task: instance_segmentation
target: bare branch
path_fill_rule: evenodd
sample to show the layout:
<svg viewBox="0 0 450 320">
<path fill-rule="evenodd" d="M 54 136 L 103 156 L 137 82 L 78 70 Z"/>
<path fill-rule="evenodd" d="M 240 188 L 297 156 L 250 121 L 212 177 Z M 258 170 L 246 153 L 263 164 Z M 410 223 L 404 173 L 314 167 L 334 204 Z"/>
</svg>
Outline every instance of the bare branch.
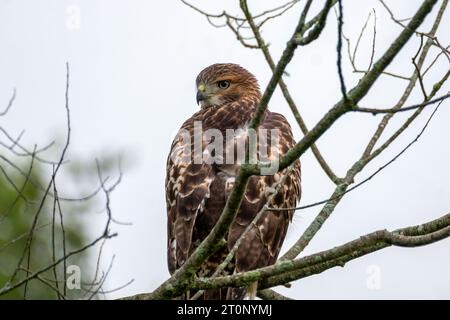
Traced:
<svg viewBox="0 0 450 320">
<path fill-rule="evenodd" d="M 152 294 L 152 298 L 165 298 L 176 295 L 182 292 L 186 287 L 188 279 L 192 276 L 206 259 L 219 248 L 223 245 L 224 239 L 223 239 L 236 215 L 246 188 L 250 174 L 246 166 L 242 166 L 236 179 L 230 195 L 227 200 L 225 207 L 218 221 L 209 234 L 189 257 L 185 263 L 166 281 L 157 288 Z M 257 129 L 267 108 L 267 105 L 287 65 L 292 58 L 295 50 L 298 46 L 297 38 L 298 32 L 304 27 L 298 24 L 291 39 L 288 43 L 284 52 L 276 67 L 271 79 L 256 109 L 255 114 L 248 128 Z M 311 42 L 318 37 L 325 24 L 325 18 L 328 13 L 331 6 L 331 0 L 328 0 L 325 5 L 321 19 L 318 20 L 317 25 L 309 33 L 307 41 Z M 241 6 L 246 6 L 246 2 L 241 0 Z M 294 158 L 291 163 L 295 161 Z"/>
<path fill-rule="evenodd" d="M 13 91 L 13 93 L 4 111 L 0 112 L 0 116 L 2 116 L 6 115 L 12 106 L 15 100 L 16 96 L 16 88 L 14 88 Z"/>
<path fill-rule="evenodd" d="M 419 26 L 430 11 L 436 2 L 435 0 L 425 1 L 411 20 L 407 28 L 404 29 L 381 58 L 375 63 L 373 67 L 347 95 L 351 104 L 344 100 L 339 101 L 316 125 L 311 131 L 280 159 L 279 164 L 279 170 L 284 169 L 303 154 L 328 128 L 332 126 L 334 122 L 344 114 L 352 110 L 355 104 L 365 96 L 381 73 L 387 66 L 391 62 L 413 34 L 415 29 Z M 249 174 L 259 174 L 260 170 L 273 164 L 246 165 L 245 168 Z"/>
<path fill-rule="evenodd" d="M 326 221 L 342 198 L 350 184 L 354 182 L 356 175 L 363 170 L 364 167 L 384 150 L 388 147 L 390 143 L 396 139 L 423 110 L 423 108 L 417 110 L 385 143 L 370 155 L 363 155 L 348 171 L 342 183 L 338 185 L 323 208 L 301 236 L 296 242 L 279 260 L 292 259 L 298 256 L 304 249 Z M 435 84 L 429 98 L 433 97 L 439 90 L 443 83 L 447 80 L 449 73 L 447 73 L 439 82 Z M 370 176 L 357 185 L 360 185 L 371 179 L 388 165 L 397 159 L 401 154 L 381 167 Z M 430 117 L 427 123 L 431 120 L 433 113 Z M 405 149 L 409 148 L 411 146 L 407 146 Z M 359 186 L 356 186 L 351 189 L 354 189 Z M 426 125 L 423 130 L 425 130 L 427 124 Z M 422 134 L 421 132 L 418 137 Z"/>
<path fill-rule="evenodd" d="M 62 152 L 58 163 L 55 168 L 54 172 L 52 175 L 52 179 L 49 183 L 40 202 L 39 206 L 35 214 L 31 227 L 29 231 L 29 235 L 21 257 L 19 260 L 18 265 L 16 270 L 13 274 L 9 282 L 13 282 L 24 259 L 27 253 L 27 268 L 29 268 L 29 264 L 31 257 L 31 250 L 34 231 L 48 194 L 52 185 L 54 178 L 58 171 L 63 161 L 69 145 L 70 141 L 71 128 L 70 123 L 69 96 L 69 65 L 70 64 L 66 63 L 66 83 L 65 102 L 65 106 L 67 117 L 67 136 L 65 145 Z M 24 283 L 25 283 L 25 295 L 28 281 L 27 279 Z M 25 278 L 28 279 L 28 277 Z"/>
<path fill-rule="evenodd" d="M 338 184 L 331 196 L 319 213 L 296 242 L 279 260 L 293 259 L 301 253 L 320 229 L 330 216 L 342 198 L 349 185 L 353 182 L 357 174 L 362 171 L 368 160 L 370 161 L 384 150 L 387 146 L 386 144 L 383 149 L 379 148 L 377 153 L 374 152 L 373 157 L 368 158 L 372 149 L 384 130 L 392 114 L 387 114 L 380 123 L 377 130 L 371 139 L 362 156 L 348 171 L 342 183 Z M 402 106 L 411 92 L 417 79 L 416 73 L 414 73 L 411 78 L 410 82 L 401 98 L 395 107 L 399 108 Z M 445 0 L 439 10 L 432 28 L 432 32 L 436 32 L 447 4 L 447 0 Z M 429 100 L 436 94 L 442 85 L 447 80 L 447 75 L 433 86 L 433 90 L 430 94 Z M 427 40 L 418 63 L 421 66 L 429 49 L 429 41 Z M 413 121 L 411 116 L 406 123 L 395 134 L 401 134 L 409 125 L 408 121 Z M 419 115 L 422 109 L 417 109 L 415 116 Z M 394 137 L 393 138 L 388 140 L 393 141 Z"/>
<path fill-rule="evenodd" d="M 19 134 L 18 138 L 15 139 L 9 135 L 7 131 L 4 128 L 0 127 L 0 132 L 2 132 L 12 144 L 10 147 L 6 143 L 2 142 L 0 144 L 12 152 L 14 155 L 22 157 L 28 157 L 33 153 L 19 143 L 19 141 L 23 135 L 24 131 L 23 131 Z M 54 145 L 54 141 L 49 142 L 46 146 L 36 149 L 35 154 L 38 154 L 48 150 L 49 149 Z M 36 156 L 36 159 L 43 163 L 50 164 L 57 164 L 57 162 L 52 161 L 44 159 L 40 157 Z M 22 153 L 15 150 L 15 147 L 17 147 L 24 152 Z"/>
<path fill-rule="evenodd" d="M 27 232 L 20 235 L 15 238 L 10 240 L 6 243 L 1 246 L 0 248 L 0 252 L 10 246 L 27 237 L 28 236 L 28 232 Z M 47 223 L 42 225 L 37 226 L 35 230 L 37 231 L 46 227 L 51 226 L 51 223 Z"/>
<path fill-rule="evenodd" d="M 332 260 L 338 259 L 351 253 L 360 251 L 362 249 L 376 245 L 383 245 L 383 248 L 390 246 L 413 247 L 421 246 L 437 242 L 450 236 L 450 214 L 446 214 L 438 219 L 421 225 L 399 229 L 391 232 L 385 230 L 381 230 L 359 237 L 359 238 L 334 248 L 291 261 L 283 261 L 270 266 L 242 273 L 210 279 L 199 278 L 193 280 L 191 287 L 195 287 L 209 289 L 224 287 L 240 287 L 256 281 L 261 281 L 260 289 L 261 289 L 284 283 L 287 281 L 280 282 L 275 284 L 271 277 L 288 274 L 291 271 L 298 271 L 313 267 L 319 263 L 323 263 Z M 410 235 L 405 232 L 410 229 L 417 230 L 423 229 L 427 230 L 414 235 Z M 375 249 L 365 254 L 381 249 L 376 247 Z M 267 283 L 262 280 L 268 279 Z M 281 276 L 278 279 L 284 278 Z"/>
<path fill-rule="evenodd" d="M 338 16 L 338 39 L 336 51 L 337 51 L 337 64 L 339 79 L 340 80 L 341 92 L 344 100 L 347 101 L 348 99 L 347 95 L 347 91 L 343 74 L 342 67 L 342 37 L 343 17 L 343 13 L 342 0 L 338 0 L 339 15 Z"/>
<path fill-rule="evenodd" d="M 428 96 L 424 85 L 422 76 L 420 71 L 420 67 L 417 65 L 416 60 L 416 59 L 420 52 L 423 46 L 423 37 L 421 34 L 420 39 L 421 39 L 420 43 L 420 46 L 416 54 L 412 59 L 412 62 L 415 68 L 419 81 L 420 87 L 422 91 L 424 98 L 426 99 L 427 95 Z"/>
<path fill-rule="evenodd" d="M 450 94 L 447 94 L 442 96 L 419 104 L 415 104 L 410 106 L 404 107 L 400 109 L 394 107 L 394 108 L 383 109 L 371 108 L 363 108 L 359 107 L 352 110 L 353 111 L 357 112 L 370 113 L 374 115 L 379 114 L 383 114 L 390 113 L 390 114 L 408 111 L 413 110 L 434 104 L 445 100 L 449 98 Z"/>
<path fill-rule="evenodd" d="M 293 299 L 283 295 L 273 290 L 269 289 L 265 289 L 257 292 L 258 297 L 264 300 L 293 300 Z"/>
<path fill-rule="evenodd" d="M 399 19 L 395 18 L 395 17 L 391 9 L 387 6 L 383 0 L 379 0 L 380 2 L 389 14 L 392 20 L 403 28 L 406 28 L 406 26 L 402 23 L 409 20 L 412 18 Z"/>
<path fill-rule="evenodd" d="M 450 214 L 446 214 L 438 219 L 419 225 L 399 229 L 392 231 L 382 230 L 376 231 L 344 244 L 333 248 L 294 260 L 284 261 L 280 261 L 273 265 L 241 273 L 213 278 L 193 278 L 188 281 L 189 288 L 194 289 L 216 289 L 228 287 L 242 287 L 254 282 L 258 282 L 260 290 L 303 278 L 303 277 L 322 272 L 337 265 L 343 265 L 347 262 L 361 256 L 390 246 L 413 247 L 427 245 L 444 239 L 450 237 Z M 139 294 L 134 296 L 123 298 L 127 300 L 144 300 L 153 298 L 151 294 Z"/>
<path fill-rule="evenodd" d="M 424 224 L 400 229 L 394 231 L 389 234 L 386 230 L 381 230 L 365 236 L 335 248 L 296 260 L 294 261 L 303 260 L 304 263 L 308 258 L 317 262 L 312 263 L 307 267 L 298 269 L 298 270 L 269 278 L 261 283 L 261 288 L 266 287 L 270 287 L 316 274 L 320 273 L 335 266 L 339 266 L 343 267 L 347 262 L 372 252 L 385 248 L 393 244 L 395 235 L 404 235 L 410 237 L 397 243 L 398 245 L 405 246 L 410 243 L 417 245 L 423 245 L 427 242 L 431 243 L 437 241 L 446 234 L 448 238 L 450 219 L 450 215 L 448 214 L 440 218 Z M 377 237 L 380 237 L 379 242 Z"/>
<path fill-rule="evenodd" d="M 25 187 L 27 186 L 30 177 L 33 169 L 34 161 L 35 158 L 33 154 L 30 161 L 30 163 L 29 168 L 25 176 L 25 179 L 16 197 L 9 207 L 5 210 L 2 213 L 0 217 L 0 223 L 2 223 L 6 218 L 19 201 L 19 199 L 24 199 L 27 206 L 29 202 L 26 198 L 24 194 Z M 5 175 L 7 175 L 6 173 L 0 165 L 0 168 Z"/>
<path fill-rule="evenodd" d="M 86 245 L 76 250 L 69 252 L 66 256 L 59 258 L 56 262 L 49 265 L 39 270 L 32 273 L 25 278 L 13 284 L 9 282 L 2 288 L 0 288 L 0 296 L 10 292 L 20 287 L 26 283 L 51 269 L 55 266 L 58 265 L 69 258 L 80 253 L 84 252 L 90 248 L 94 246 L 103 239 L 109 239 L 117 236 L 117 233 L 109 234 L 104 232 L 102 235 Z"/>
<path fill-rule="evenodd" d="M 373 58 L 374 60 L 376 42 L 377 26 L 377 17 L 375 9 L 373 9 L 374 22 L 373 26 L 373 30 L 372 47 L 370 61 L 368 68 L 368 70 L 370 70 L 373 64 Z"/>
<path fill-rule="evenodd" d="M 167 298 L 176 296 L 184 291 L 190 284 L 192 277 L 205 259 L 215 251 L 220 246 L 227 231 L 237 212 L 249 178 L 253 174 L 259 174 L 261 167 L 257 165 L 246 165 L 241 167 L 239 174 L 219 220 L 210 233 L 199 246 L 190 256 L 183 266 L 176 271 L 172 277 L 165 282 L 148 296 L 152 298 Z M 376 62 L 371 70 L 363 77 L 358 85 L 349 92 L 348 96 L 350 101 L 358 102 L 366 94 L 380 74 L 395 57 L 429 13 L 437 0 L 428 0 L 423 3 L 409 23 L 408 28 L 404 29 L 381 58 Z M 298 39 L 299 26 L 298 25 L 292 39 L 288 44 L 274 71 L 273 75 L 256 110 L 255 115 L 250 124 L 250 128 L 257 128 L 267 107 L 267 103 L 270 99 L 274 90 L 286 67 L 292 57 L 297 46 L 311 42 L 317 38 L 324 26 L 326 16 L 333 2 L 327 0 L 324 10 L 325 14 L 320 16 L 316 24 L 306 37 Z M 281 159 L 279 167 L 281 171 L 292 163 L 301 155 L 341 116 L 352 109 L 353 105 L 342 99 L 319 122 L 300 142 Z M 242 0 L 240 6 L 246 6 L 246 2 Z M 210 279 L 211 283 L 220 278 Z"/>
<path fill-rule="evenodd" d="M 286 180 L 293 168 L 291 165 L 289 168 L 287 168 L 283 175 L 276 185 L 274 186 L 274 190 L 268 195 L 266 203 L 264 205 L 255 216 L 251 222 L 245 229 L 236 241 L 234 245 L 220 265 L 217 268 L 211 276 L 211 278 L 219 276 L 225 269 L 230 263 L 234 257 L 241 243 L 246 237 L 249 232 L 254 228 L 257 227 L 257 223 L 269 209 L 269 206 L 275 197 L 279 192 L 282 186 L 285 184 Z M 194 300 L 198 299 L 204 293 L 201 289 L 190 299 Z"/>
<path fill-rule="evenodd" d="M 392 113 L 391 113 L 384 116 L 380 122 L 375 132 L 372 136 L 370 140 L 363 153 L 363 157 L 368 157 L 375 145 L 380 138 L 388 124 L 393 115 Z M 413 90 L 418 78 L 418 74 L 416 70 L 410 78 L 409 82 L 402 95 L 397 103 L 394 108 L 400 109 L 406 102 Z M 432 27 L 429 33 L 430 37 L 431 36 L 435 35 L 440 24 L 445 10 L 447 6 L 448 1 L 444 0 L 437 14 Z M 419 70 L 423 65 L 432 43 L 431 39 L 429 37 L 424 46 L 421 54 L 417 63 Z M 430 98 L 434 97 L 430 94 Z"/>
<path fill-rule="evenodd" d="M 269 49 L 261 35 L 259 28 L 256 25 L 251 14 L 245 5 L 242 9 L 247 20 L 252 30 L 259 47 L 262 51 L 267 62 L 273 73 L 275 69 L 275 63 L 270 53 Z M 283 95 L 291 110 L 298 124 L 304 135 L 308 134 L 309 131 L 304 120 L 299 112 L 297 107 L 291 95 L 287 86 L 282 77 L 279 80 L 279 85 Z M 338 184 L 340 180 L 330 167 L 323 157 L 318 148 L 315 144 L 311 144 L 311 149 L 318 162 L 326 174 L 334 183 Z M 300 26 L 305 23 L 307 13 L 312 2 L 313 1 L 308 1 L 303 9 L 300 20 Z"/>
<path fill-rule="evenodd" d="M 353 191 L 369 181 L 387 167 L 394 162 L 414 144 L 418 141 L 427 128 L 432 119 L 443 101 L 440 101 L 429 117 L 425 124 L 417 136 L 390 160 L 386 163 L 377 169 L 376 171 L 366 178 L 352 187 L 347 189 L 338 195 L 324 200 L 301 206 L 293 208 L 269 208 L 270 211 L 282 211 L 301 210 L 313 207 L 333 201 L 337 200 L 341 198 L 345 195 Z M 384 146 L 382 150 L 378 150 L 368 158 L 362 159 L 358 162 L 360 166 L 364 166 L 377 155 L 388 146 Z M 394 134 L 394 138 L 391 138 L 391 142 L 392 140 L 399 136 Z"/>
</svg>

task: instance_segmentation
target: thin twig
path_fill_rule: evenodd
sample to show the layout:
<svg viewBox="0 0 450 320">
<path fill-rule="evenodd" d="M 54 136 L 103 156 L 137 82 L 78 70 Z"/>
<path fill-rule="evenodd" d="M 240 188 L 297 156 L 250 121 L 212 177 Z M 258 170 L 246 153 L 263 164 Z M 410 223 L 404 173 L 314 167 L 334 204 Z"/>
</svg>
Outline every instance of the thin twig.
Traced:
<svg viewBox="0 0 450 320">
<path fill-rule="evenodd" d="M 243 6 L 242 9 L 247 20 L 251 28 L 259 46 L 272 72 L 275 70 L 275 63 L 270 52 L 268 47 L 265 42 L 248 9 L 247 6 Z M 308 134 L 309 132 L 308 128 L 298 109 L 298 108 L 289 91 L 288 87 L 282 77 L 279 80 L 279 86 L 285 99 L 293 114 L 300 128 L 304 135 Z M 340 183 L 340 178 L 336 175 L 324 158 L 316 145 L 312 143 L 311 149 L 320 166 L 328 177 L 336 184 Z M 305 22 L 308 11 L 312 1 L 310 0 L 306 3 L 301 15 L 299 24 L 301 27 L 301 33 L 303 33 L 305 28 Z"/>
<path fill-rule="evenodd" d="M 269 209 L 269 205 L 278 194 L 281 188 L 285 183 L 287 178 L 291 172 L 294 166 L 290 166 L 285 172 L 280 179 L 276 184 L 272 193 L 267 197 L 267 201 L 264 205 L 255 216 L 251 222 L 249 223 L 236 241 L 234 245 L 225 258 L 210 277 L 212 278 L 220 275 L 234 258 L 237 251 L 241 243 L 246 237 L 249 232 L 254 228 L 257 227 L 257 223 L 267 211 L 271 211 Z M 200 290 L 190 300 L 195 300 L 201 297 L 204 291 Z"/>
<path fill-rule="evenodd" d="M 374 115 L 379 114 L 391 114 L 409 111 L 413 110 L 434 104 L 445 100 L 449 98 L 450 98 L 450 94 L 446 94 L 442 96 L 425 102 L 424 102 L 401 108 L 402 109 L 394 108 L 381 109 L 373 108 L 363 108 L 361 107 L 355 108 L 351 111 L 357 112 L 370 113 Z"/>
<path fill-rule="evenodd" d="M 365 179 L 344 191 L 343 193 L 336 197 L 332 197 L 325 200 L 320 201 L 305 205 L 293 208 L 269 208 L 270 211 L 288 211 L 295 210 L 293 211 L 301 210 L 313 207 L 344 197 L 342 196 L 351 192 L 365 184 L 391 164 L 394 162 L 414 144 L 418 141 L 426 129 L 440 106 L 443 101 L 440 102 L 433 111 L 422 128 L 418 135 L 390 160 L 380 167 Z M 374 158 L 373 156 L 365 160 L 371 160 Z"/>
<path fill-rule="evenodd" d="M 0 116 L 2 116 L 6 115 L 12 106 L 15 100 L 16 96 L 16 88 L 14 88 L 13 91 L 13 93 L 4 111 L 0 112 Z"/>
<path fill-rule="evenodd" d="M 342 95 L 345 101 L 348 101 L 347 92 L 347 91 L 343 74 L 342 67 L 342 37 L 343 17 L 343 13 L 342 0 L 338 0 L 339 15 L 338 18 L 338 31 L 337 54 L 337 65 L 339 78 L 340 82 L 341 90 Z"/>
</svg>

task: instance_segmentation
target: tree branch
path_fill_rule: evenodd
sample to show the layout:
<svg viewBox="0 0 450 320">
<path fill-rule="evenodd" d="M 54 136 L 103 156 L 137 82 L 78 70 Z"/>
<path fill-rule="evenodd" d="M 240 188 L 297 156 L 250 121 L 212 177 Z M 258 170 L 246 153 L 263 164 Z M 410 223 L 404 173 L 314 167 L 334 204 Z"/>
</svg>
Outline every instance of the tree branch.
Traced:
<svg viewBox="0 0 450 320">
<path fill-rule="evenodd" d="M 337 51 L 337 62 L 338 74 L 340 82 L 341 92 L 344 100 L 347 101 L 348 99 L 347 95 L 347 91 L 343 74 L 342 67 L 342 39 L 343 17 L 343 13 L 342 0 L 338 0 L 339 15 L 338 16 L 338 39 L 336 51 Z"/>
<path fill-rule="evenodd" d="M 265 42 L 258 27 L 255 23 L 253 17 L 250 13 L 247 6 L 242 6 L 243 12 L 248 22 L 256 40 L 272 72 L 275 70 L 275 63 L 270 53 L 269 47 Z M 300 128 L 304 135 L 308 134 L 309 131 L 305 122 L 298 110 L 298 109 L 289 91 L 287 86 L 282 77 L 281 77 L 278 83 L 283 95 L 291 110 Z M 342 180 L 335 174 L 323 157 L 318 148 L 315 144 L 311 144 L 311 149 L 319 164 L 327 175 L 336 185 Z M 309 7 L 313 1 L 308 1 L 305 5 L 300 20 L 300 25 L 304 24 Z M 305 31 L 303 27 L 302 33 Z"/>
<path fill-rule="evenodd" d="M 170 298 L 179 295 L 186 289 L 189 282 L 203 262 L 223 245 L 225 241 L 224 237 L 228 231 L 229 227 L 237 214 L 251 174 L 244 164 L 240 169 L 232 190 L 228 198 L 224 209 L 219 219 L 209 234 L 189 257 L 185 263 L 167 280 L 151 293 L 152 299 L 159 299 Z M 296 41 L 297 36 L 302 27 L 300 20 L 280 59 L 257 107 L 253 118 L 248 128 L 257 129 L 261 122 L 269 101 L 287 65 L 291 60 L 298 45 Z M 318 20 L 319 27 L 316 27 L 309 33 L 318 34 L 314 37 L 317 38 L 324 25 L 325 17 Z M 323 16 L 327 15 L 331 6 L 332 0 L 327 0 Z M 246 2 L 241 0 L 241 6 L 246 6 Z M 313 40 L 311 35 L 311 41 Z"/>
<path fill-rule="evenodd" d="M 417 247 L 437 242 L 450 236 L 450 213 L 430 222 L 419 225 L 404 228 L 393 231 L 382 230 L 376 231 L 344 244 L 331 249 L 291 261 L 282 261 L 270 266 L 233 275 L 214 278 L 213 279 L 201 278 L 193 280 L 190 288 L 213 289 L 228 287 L 241 287 L 256 281 L 260 283 L 259 289 L 262 289 L 289 282 L 283 277 L 293 271 L 301 271 L 306 273 L 319 264 L 325 264 L 331 261 L 340 260 L 345 257 L 349 257 L 349 261 L 358 257 L 390 246 L 411 247 Z M 290 277 L 290 281 L 299 279 Z M 279 281 L 274 281 L 274 278 Z"/>
<path fill-rule="evenodd" d="M 342 266 L 349 261 L 390 246 L 409 247 L 416 247 L 430 244 L 450 237 L 450 213 L 429 222 L 392 231 L 380 230 L 360 237 L 337 247 L 294 260 L 280 261 L 273 265 L 258 269 L 232 275 L 213 278 L 200 278 L 192 279 L 189 283 L 189 288 L 195 290 L 216 289 L 228 287 L 242 287 L 257 281 L 259 285 L 259 290 L 283 284 L 322 272 L 336 266 Z M 152 298 L 152 294 L 145 293 L 123 298 L 125 300 L 146 300 Z M 263 290 L 262 296 L 274 298 L 274 293 Z"/>
<path fill-rule="evenodd" d="M 210 233 L 189 258 L 183 266 L 175 272 L 173 276 L 163 283 L 148 296 L 154 299 L 171 298 L 180 294 L 187 288 L 194 289 L 190 286 L 194 274 L 204 261 L 223 243 L 225 235 L 238 210 L 248 182 L 249 177 L 253 174 L 259 174 L 261 167 L 245 163 L 240 170 L 234 186 L 219 220 Z M 349 92 L 349 100 L 357 102 L 366 94 L 381 73 L 397 54 L 409 39 L 415 30 L 422 22 L 435 4 L 437 0 L 426 0 L 420 7 L 406 28 L 401 33 L 386 52 L 374 65 L 372 69 L 361 79 L 360 83 Z M 322 14 L 317 23 L 305 38 L 297 39 L 297 34 L 302 26 L 298 25 L 282 56 L 277 65 L 250 124 L 250 128 L 256 129 L 260 123 L 269 101 L 287 65 L 292 58 L 296 47 L 304 41 L 308 42 L 317 38 L 324 26 L 326 16 L 333 1 L 327 1 Z M 287 167 L 309 148 L 339 117 L 354 107 L 346 101 L 341 99 L 302 140 L 281 159 L 279 169 L 281 170 Z M 246 6 L 245 1 L 241 0 L 241 6 Z"/>
<path fill-rule="evenodd" d="M 4 111 L 0 112 L 0 116 L 2 116 L 6 115 L 12 106 L 15 100 L 16 96 L 16 88 L 14 88 L 13 91 L 13 93 Z"/>
<path fill-rule="evenodd" d="M 374 115 L 379 114 L 383 114 L 390 113 L 390 114 L 408 111 L 417 109 L 425 107 L 445 100 L 446 99 L 450 98 L 450 94 L 446 94 L 442 96 L 428 101 L 401 108 L 400 109 L 395 107 L 386 109 L 369 108 L 365 108 L 361 107 L 355 108 L 351 111 L 357 112 L 370 113 Z"/>
<path fill-rule="evenodd" d="M 386 114 L 383 118 L 375 132 L 370 140 L 363 153 L 362 157 L 366 157 L 369 156 L 375 146 L 375 145 L 380 138 L 388 124 L 393 115 L 394 114 Z M 410 78 L 409 77 L 409 82 L 402 95 L 397 103 L 394 107 L 399 109 L 403 106 L 413 90 L 418 78 L 418 74 L 416 69 Z M 444 0 L 436 16 L 435 20 L 429 33 L 432 37 L 435 35 L 440 24 L 444 13 L 448 3 L 448 0 Z M 417 63 L 417 67 L 420 69 L 423 65 L 432 44 L 431 38 L 428 38 L 422 50 L 422 52 Z"/>
<path fill-rule="evenodd" d="M 293 299 L 283 295 L 273 290 L 269 289 L 263 289 L 265 290 L 260 290 L 257 292 L 257 296 L 262 299 L 265 300 L 293 300 Z"/>
<path fill-rule="evenodd" d="M 362 77 L 357 86 L 350 90 L 348 94 L 348 101 L 343 99 L 327 112 L 327 113 L 305 137 L 301 140 L 280 159 L 279 166 L 279 170 L 283 170 L 302 155 L 322 134 L 332 126 L 334 122 L 344 114 L 352 110 L 355 106 L 367 93 L 383 71 L 388 66 L 410 38 L 414 34 L 414 30 L 418 28 L 425 18 L 432 9 L 437 0 L 428 0 L 423 2 L 421 6 L 411 20 L 407 28 L 404 29 L 379 60 L 375 63 L 373 67 L 366 75 Z M 259 174 L 262 168 L 274 166 L 272 164 L 260 164 L 252 165 L 248 164 L 244 166 L 250 174 Z"/>
</svg>

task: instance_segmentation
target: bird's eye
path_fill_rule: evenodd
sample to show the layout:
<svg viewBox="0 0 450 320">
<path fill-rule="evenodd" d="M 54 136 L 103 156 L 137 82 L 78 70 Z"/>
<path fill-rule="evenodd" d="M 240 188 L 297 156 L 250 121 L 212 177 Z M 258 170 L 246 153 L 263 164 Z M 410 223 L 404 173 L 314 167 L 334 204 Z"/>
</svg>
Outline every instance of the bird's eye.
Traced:
<svg viewBox="0 0 450 320">
<path fill-rule="evenodd" d="M 226 89 L 230 86 L 230 82 L 226 80 L 221 80 L 223 81 L 218 81 L 217 84 L 220 89 Z"/>
</svg>

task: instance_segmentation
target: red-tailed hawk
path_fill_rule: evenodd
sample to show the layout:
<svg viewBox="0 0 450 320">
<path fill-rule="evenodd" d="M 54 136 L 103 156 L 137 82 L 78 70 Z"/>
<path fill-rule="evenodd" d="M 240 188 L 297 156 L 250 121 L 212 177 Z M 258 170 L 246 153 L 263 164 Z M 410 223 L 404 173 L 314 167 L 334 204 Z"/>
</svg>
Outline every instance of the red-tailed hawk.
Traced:
<svg viewBox="0 0 450 320">
<path fill-rule="evenodd" d="M 209 233 L 221 214 L 242 160 L 239 155 L 243 149 L 240 143 L 251 145 L 250 141 L 256 141 L 257 158 L 261 160 L 264 151 L 268 160 L 273 160 L 275 155 L 283 156 L 295 144 L 289 123 L 281 114 L 267 111 L 257 133 L 257 139 L 250 139 L 248 125 L 261 98 L 261 94 L 256 78 L 248 71 L 236 64 L 214 64 L 201 71 L 196 80 L 197 90 L 197 102 L 201 104 L 201 110 L 185 121 L 172 144 L 167 163 L 166 188 L 166 196 L 168 224 L 167 252 L 169 270 L 171 274 L 184 263 L 192 252 Z M 287 231 L 293 212 L 287 211 L 266 211 L 243 240 L 238 248 L 235 257 L 226 270 L 230 274 L 254 269 L 275 263 Z M 199 276 L 209 276 L 213 273 L 246 228 L 266 203 L 268 197 L 273 191 L 284 171 L 270 175 L 251 177 L 238 213 L 230 228 L 227 237 L 227 245 L 208 259 L 199 272 Z M 270 204 L 271 207 L 286 208 L 295 207 L 301 196 L 300 175 L 300 162 L 297 160 L 281 188 Z M 206 290 L 202 299 L 243 299 L 246 290 L 240 288 L 218 290 Z"/>
</svg>

